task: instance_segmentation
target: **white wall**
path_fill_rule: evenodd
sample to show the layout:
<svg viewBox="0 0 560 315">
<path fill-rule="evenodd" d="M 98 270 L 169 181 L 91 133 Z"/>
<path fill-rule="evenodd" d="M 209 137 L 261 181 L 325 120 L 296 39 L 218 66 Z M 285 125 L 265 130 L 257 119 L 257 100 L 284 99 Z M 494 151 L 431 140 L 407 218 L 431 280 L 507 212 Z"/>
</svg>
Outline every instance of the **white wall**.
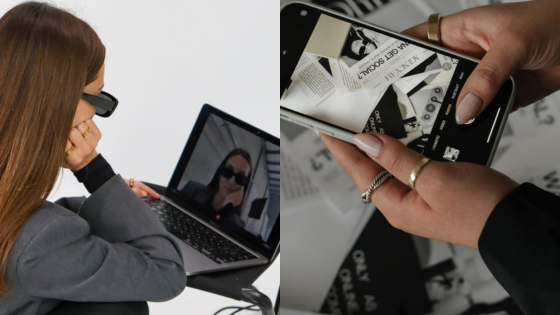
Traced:
<svg viewBox="0 0 560 315">
<path fill-rule="evenodd" d="M 279 136 L 278 101 L 278 76 L 279 26 L 278 3 L 274 1 L 250 0 L 151 1 L 143 0 L 61 0 L 52 2 L 69 10 L 92 25 L 107 48 L 105 90 L 117 97 L 120 101 L 118 109 L 112 117 L 95 119 L 104 136 L 97 149 L 106 157 L 116 172 L 124 177 L 166 185 L 172 173 L 202 104 L 209 103 L 275 136 Z M 150 304 L 151 314 L 211 314 L 223 306 L 242 303 L 187 288 L 180 296 L 170 302 Z M 66 171 L 57 190 L 49 198 L 55 200 L 62 196 L 85 195 L 86 191 L 74 178 L 70 172 Z M 274 301 L 279 284 L 279 261 L 255 284 Z M 2 14 L 21 1 L 1 0 L 0 14 Z"/>
</svg>

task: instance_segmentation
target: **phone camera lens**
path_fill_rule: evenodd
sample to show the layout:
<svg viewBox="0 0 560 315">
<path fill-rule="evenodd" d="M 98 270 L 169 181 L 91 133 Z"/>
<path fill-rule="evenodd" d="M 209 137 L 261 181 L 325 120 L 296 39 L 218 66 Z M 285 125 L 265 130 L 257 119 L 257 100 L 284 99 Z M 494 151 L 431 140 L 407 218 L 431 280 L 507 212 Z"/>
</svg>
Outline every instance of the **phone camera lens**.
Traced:
<svg viewBox="0 0 560 315">
<path fill-rule="evenodd" d="M 281 54 L 284 56 L 287 56 L 288 54 L 288 50 L 282 50 Z"/>
<path fill-rule="evenodd" d="M 432 104 L 427 104 L 426 109 L 429 113 L 431 113 L 435 111 L 435 106 Z"/>
<path fill-rule="evenodd" d="M 435 97 L 431 97 L 431 100 L 435 102 L 437 101 L 437 97 L 433 96 Z"/>
<path fill-rule="evenodd" d="M 300 15 L 305 17 L 306 15 L 307 17 L 308 12 L 306 10 L 302 10 L 300 13 Z"/>
<path fill-rule="evenodd" d="M 426 114 L 421 117 L 426 121 L 429 121 L 431 117 L 429 114 Z"/>
<path fill-rule="evenodd" d="M 441 88 L 438 87 L 434 89 L 435 93 L 439 93 L 437 94 L 441 93 L 442 89 L 441 91 Z"/>
</svg>

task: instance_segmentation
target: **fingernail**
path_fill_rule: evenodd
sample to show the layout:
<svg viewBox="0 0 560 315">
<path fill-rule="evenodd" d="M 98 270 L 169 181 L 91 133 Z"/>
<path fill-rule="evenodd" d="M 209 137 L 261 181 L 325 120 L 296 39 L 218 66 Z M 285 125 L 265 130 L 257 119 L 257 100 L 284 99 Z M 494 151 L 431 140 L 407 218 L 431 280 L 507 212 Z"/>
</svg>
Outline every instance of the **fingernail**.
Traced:
<svg viewBox="0 0 560 315">
<path fill-rule="evenodd" d="M 367 153 L 376 157 L 378 156 L 382 147 L 383 143 L 380 139 L 370 134 L 364 134 L 358 134 L 353 137 L 353 141 L 360 149 Z"/>
<path fill-rule="evenodd" d="M 320 133 L 316 130 L 313 130 L 316 134 L 319 138 L 320 137 Z"/>
<path fill-rule="evenodd" d="M 483 102 L 481 98 L 470 92 L 463 98 L 463 99 L 457 107 L 456 112 L 456 122 L 460 125 L 464 124 L 475 117 L 475 115 L 480 111 Z"/>
</svg>

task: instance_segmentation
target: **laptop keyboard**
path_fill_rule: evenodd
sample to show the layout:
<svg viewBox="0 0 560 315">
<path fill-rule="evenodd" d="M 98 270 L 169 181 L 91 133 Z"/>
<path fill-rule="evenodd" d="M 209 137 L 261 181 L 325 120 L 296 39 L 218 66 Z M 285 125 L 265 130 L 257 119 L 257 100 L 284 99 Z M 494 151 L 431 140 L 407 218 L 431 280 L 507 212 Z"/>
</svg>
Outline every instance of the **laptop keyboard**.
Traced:
<svg viewBox="0 0 560 315">
<path fill-rule="evenodd" d="M 145 200 L 154 212 L 158 215 L 160 220 L 168 231 L 195 249 L 214 261 L 219 264 L 241 261 L 259 258 L 244 249 L 190 216 L 177 209 L 171 205 L 161 200 L 149 198 Z"/>
</svg>

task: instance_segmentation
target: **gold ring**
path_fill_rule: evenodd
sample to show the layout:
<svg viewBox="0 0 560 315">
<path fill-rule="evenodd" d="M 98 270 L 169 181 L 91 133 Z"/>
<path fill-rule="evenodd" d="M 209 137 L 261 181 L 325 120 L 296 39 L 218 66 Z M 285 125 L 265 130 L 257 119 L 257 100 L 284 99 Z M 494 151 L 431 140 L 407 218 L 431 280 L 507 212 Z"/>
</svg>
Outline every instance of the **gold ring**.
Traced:
<svg viewBox="0 0 560 315">
<path fill-rule="evenodd" d="M 89 127 L 88 128 L 84 133 L 82 133 L 83 138 L 85 138 L 89 135 L 91 131 Z"/>
<path fill-rule="evenodd" d="M 129 181 L 129 185 L 132 189 L 134 186 L 134 180 L 132 177 Z"/>
<path fill-rule="evenodd" d="M 65 151 L 65 156 L 69 156 L 70 155 L 75 151 L 76 148 L 73 144 L 70 149 L 66 152 Z"/>
<path fill-rule="evenodd" d="M 410 175 L 409 181 L 409 185 L 411 189 L 415 189 L 415 183 L 420 173 L 423 168 L 430 160 L 429 158 L 425 157 L 424 157 L 416 164 L 412 171 Z"/>
<path fill-rule="evenodd" d="M 439 13 L 434 13 L 429 16 L 427 26 L 427 35 L 428 41 L 432 43 L 437 45 L 441 45 L 440 26 L 441 14 Z"/>
</svg>

